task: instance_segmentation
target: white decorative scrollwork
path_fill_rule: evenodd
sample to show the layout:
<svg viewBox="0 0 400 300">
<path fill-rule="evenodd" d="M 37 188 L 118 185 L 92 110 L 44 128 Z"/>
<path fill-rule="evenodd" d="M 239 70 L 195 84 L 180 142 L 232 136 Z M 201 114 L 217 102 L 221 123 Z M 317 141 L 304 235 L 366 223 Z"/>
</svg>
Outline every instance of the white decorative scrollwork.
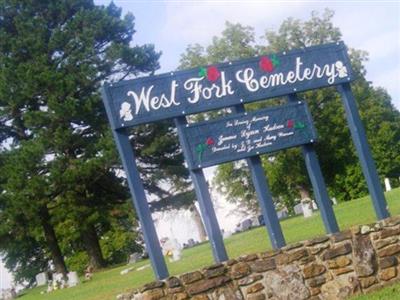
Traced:
<svg viewBox="0 0 400 300">
<path fill-rule="evenodd" d="M 127 102 L 123 102 L 121 105 L 120 112 L 119 110 L 120 118 L 121 118 L 125 121 L 129 121 L 133 120 L 133 117 L 131 109 L 131 104 L 130 104 Z"/>
<path fill-rule="evenodd" d="M 348 76 L 347 68 L 343 65 L 342 61 L 337 61 L 335 64 L 336 69 L 338 73 L 339 78 L 343 78 Z"/>
</svg>

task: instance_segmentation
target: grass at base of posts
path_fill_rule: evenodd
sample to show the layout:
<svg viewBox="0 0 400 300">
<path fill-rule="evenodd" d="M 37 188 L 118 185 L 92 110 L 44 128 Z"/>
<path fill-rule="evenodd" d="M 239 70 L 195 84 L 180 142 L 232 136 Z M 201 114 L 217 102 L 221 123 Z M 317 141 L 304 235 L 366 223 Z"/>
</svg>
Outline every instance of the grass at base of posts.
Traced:
<svg viewBox="0 0 400 300">
<path fill-rule="evenodd" d="M 398 283 L 383 288 L 379 290 L 363 295 L 356 296 L 349 299 L 350 300 L 400 300 L 400 283 Z"/>
<path fill-rule="evenodd" d="M 75 287 L 56 291 L 46 294 L 41 294 L 47 287 L 39 287 L 28 290 L 21 296 L 21 300 L 116 300 L 116 295 L 155 280 L 150 266 L 140 271 L 136 269 L 151 264 L 147 259 L 134 264 L 109 268 L 95 273 L 91 281 L 85 282 Z M 229 257 L 234 258 L 241 255 L 265 251 L 271 248 L 268 236 L 265 227 L 260 227 L 234 235 L 224 241 Z M 334 206 L 335 214 L 341 230 L 346 229 L 353 225 L 375 223 L 376 217 L 369 197 L 364 197 Z M 312 217 L 306 218 L 299 216 L 282 220 L 281 224 L 287 244 L 320 236 L 326 234 L 319 213 L 314 213 Z M 211 249 L 209 243 L 204 243 L 183 251 L 181 260 L 173 263 L 167 263 L 170 274 L 175 275 L 199 269 L 213 263 Z M 391 215 L 400 215 L 400 187 L 385 194 Z M 133 266 L 135 270 L 125 275 L 120 275 L 120 271 Z M 399 299 L 392 296 L 388 298 L 359 298 L 362 299 Z M 398 285 L 393 287 L 399 292 Z M 390 287 L 387 294 L 390 295 Z"/>
</svg>

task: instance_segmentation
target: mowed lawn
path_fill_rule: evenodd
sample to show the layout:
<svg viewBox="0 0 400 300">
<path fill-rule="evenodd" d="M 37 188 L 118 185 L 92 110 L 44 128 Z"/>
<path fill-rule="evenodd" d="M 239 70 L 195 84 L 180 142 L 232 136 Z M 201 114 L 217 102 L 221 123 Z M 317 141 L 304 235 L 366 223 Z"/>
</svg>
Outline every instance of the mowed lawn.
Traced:
<svg viewBox="0 0 400 300">
<path fill-rule="evenodd" d="M 124 291 L 137 287 L 154 280 L 151 268 L 146 268 L 140 271 L 135 270 L 125 275 L 120 275 L 121 270 L 127 269 L 127 265 L 108 269 L 94 274 L 93 279 L 76 287 L 57 291 L 47 294 L 40 294 L 45 288 L 35 288 L 26 292 L 20 299 L 27 300 L 35 299 L 52 300 L 107 300 L 116 299 L 116 295 Z M 264 251 L 271 248 L 268 236 L 265 227 L 260 227 L 232 236 L 224 241 L 230 258 L 235 258 L 244 254 Z M 352 225 L 371 223 L 377 221 L 369 196 L 340 204 L 333 208 L 341 230 L 348 228 Z M 306 219 L 300 216 L 280 221 L 287 243 L 292 243 L 321 235 L 325 233 L 319 213 L 315 213 L 312 217 Z M 171 275 L 179 274 L 198 269 L 213 263 L 211 251 L 209 244 L 205 243 L 184 251 L 180 261 L 167 264 Z M 391 215 L 400 215 L 400 187 L 386 193 L 386 197 Z M 148 259 L 130 266 L 137 268 L 149 264 Z"/>
<path fill-rule="evenodd" d="M 400 298 L 400 283 L 399 283 L 392 285 L 371 293 L 363 295 L 356 296 L 350 299 L 353 300 L 399 300 Z"/>
</svg>

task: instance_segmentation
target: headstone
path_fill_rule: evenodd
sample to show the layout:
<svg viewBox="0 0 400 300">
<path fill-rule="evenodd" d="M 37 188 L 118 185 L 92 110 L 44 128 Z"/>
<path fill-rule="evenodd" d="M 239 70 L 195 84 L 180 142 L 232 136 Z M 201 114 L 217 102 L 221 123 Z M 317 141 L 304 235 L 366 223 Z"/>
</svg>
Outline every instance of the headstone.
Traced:
<svg viewBox="0 0 400 300">
<path fill-rule="evenodd" d="M 150 267 L 150 264 L 147 264 L 141 267 L 137 268 L 137 271 L 141 271 L 145 269 Z"/>
<path fill-rule="evenodd" d="M 288 215 L 287 211 L 285 210 L 280 210 L 282 211 L 277 211 L 277 213 L 278 219 L 282 219 L 287 217 Z"/>
<path fill-rule="evenodd" d="M 241 231 L 245 231 L 250 229 L 252 226 L 252 221 L 251 219 L 248 219 L 244 220 L 241 224 Z"/>
<path fill-rule="evenodd" d="M 128 260 L 128 264 L 136 263 L 139 259 L 140 261 L 141 255 L 141 254 L 137 252 L 134 253 L 130 255 Z"/>
<path fill-rule="evenodd" d="M 337 205 L 337 199 L 335 197 L 331 197 L 333 198 L 331 199 L 334 205 Z"/>
<path fill-rule="evenodd" d="M 315 201 L 316 200 L 312 200 L 312 209 L 314 210 L 318 210 L 318 207 Z"/>
<path fill-rule="evenodd" d="M 301 201 L 302 206 L 303 216 L 306 218 L 311 217 L 313 213 L 312 205 L 312 201 L 309 199 L 305 199 Z"/>
<path fill-rule="evenodd" d="M 303 213 L 302 204 L 303 203 L 299 203 L 294 206 L 294 211 L 296 215 L 301 214 Z"/>
<path fill-rule="evenodd" d="M 120 272 L 120 275 L 125 275 L 134 270 L 134 267 L 130 267 L 130 268 L 125 269 Z"/>
<path fill-rule="evenodd" d="M 389 178 L 385 178 L 384 180 L 385 186 L 386 191 L 388 191 L 392 190 Z"/>
<path fill-rule="evenodd" d="M 48 277 L 46 272 L 43 272 L 38 274 L 34 277 L 36 278 L 36 282 L 37 286 L 42 286 L 46 285 L 48 281 Z"/>
<path fill-rule="evenodd" d="M 63 279 L 63 274 L 61 273 L 54 273 L 53 276 L 53 281 L 57 281 L 61 282 Z"/>
<path fill-rule="evenodd" d="M 54 273 L 53 276 L 52 284 L 53 286 L 53 290 L 62 289 L 66 287 L 67 287 L 68 282 L 65 281 L 62 273 Z"/>
<path fill-rule="evenodd" d="M 68 275 L 68 285 L 69 287 L 73 287 L 79 284 L 79 278 L 77 272 L 69 272 Z"/>
<path fill-rule="evenodd" d="M 224 231 L 223 233 L 223 237 L 224 239 L 229 238 L 232 234 L 232 232 L 227 230 L 228 231 Z"/>
<path fill-rule="evenodd" d="M 263 215 L 259 215 L 258 217 L 258 221 L 260 225 L 265 225 L 264 215 L 263 217 Z"/>
<path fill-rule="evenodd" d="M 170 262 L 174 262 L 180 260 L 181 256 L 182 248 L 181 246 L 176 239 L 164 238 L 161 241 L 162 251 L 163 249 L 163 254 L 169 257 Z"/>
<path fill-rule="evenodd" d="M 47 288 L 46 292 L 49 293 L 53 291 L 53 287 L 52 280 L 50 280 L 49 279 Z"/>
<path fill-rule="evenodd" d="M 193 238 L 191 238 L 187 241 L 189 242 L 187 243 L 189 248 L 194 246 L 195 244 L 196 246 L 196 243 Z"/>
<path fill-rule="evenodd" d="M 93 276 L 94 269 L 93 267 L 89 265 L 85 270 L 85 272 L 84 277 L 86 281 L 91 280 Z"/>
<path fill-rule="evenodd" d="M 14 288 L 10 288 L 12 289 L 8 289 L 2 290 L 2 298 L 0 299 L 7 300 L 12 300 L 17 298 L 17 296 L 16 292 Z M 0 295 L 1 297 L 1 293 Z"/>
<path fill-rule="evenodd" d="M 251 217 L 252 227 L 259 226 L 260 226 L 260 223 L 258 217 L 253 217 L 252 219 Z"/>
</svg>

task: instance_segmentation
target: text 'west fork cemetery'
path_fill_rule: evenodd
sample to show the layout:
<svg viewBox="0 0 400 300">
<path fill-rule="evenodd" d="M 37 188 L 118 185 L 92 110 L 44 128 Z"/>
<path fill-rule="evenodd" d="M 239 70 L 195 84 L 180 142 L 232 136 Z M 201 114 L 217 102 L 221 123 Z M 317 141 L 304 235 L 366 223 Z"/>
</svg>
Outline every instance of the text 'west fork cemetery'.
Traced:
<svg viewBox="0 0 400 300">
<path fill-rule="evenodd" d="M 146 245 L 156 277 L 161 280 L 169 275 L 163 257 L 130 141 L 128 129 L 133 126 L 168 119 L 174 119 L 180 142 L 189 170 L 216 263 L 228 259 L 202 168 L 240 159 L 246 159 L 264 218 L 269 237 L 274 248 L 284 247 L 285 242 L 259 155 L 297 146 L 301 147 L 317 203 L 327 232 L 332 233 L 339 231 L 313 144 L 317 137 L 310 114 L 305 103 L 297 97 L 297 93 L 324 87 L 335 86 L 341 95 L 348 123 L 378 219 L 389 217 L 379 179 L 360 119 L 350 85 L 354 77 L 345 45 L 340 42 L 224 63 L 182 71 L 124 81 L 113 84 L 105 84 L 102 93 L 107 113 L 126 174 L 135 207 L 140 220 Z M 188 124 L 185 116 L 228 107 L 232 113 L 228 116 L 205 122 Z M 245 111 L 244 104 L 275 97 L 286 97 L 289 104 L 250 112 Z"/>
</svg>

